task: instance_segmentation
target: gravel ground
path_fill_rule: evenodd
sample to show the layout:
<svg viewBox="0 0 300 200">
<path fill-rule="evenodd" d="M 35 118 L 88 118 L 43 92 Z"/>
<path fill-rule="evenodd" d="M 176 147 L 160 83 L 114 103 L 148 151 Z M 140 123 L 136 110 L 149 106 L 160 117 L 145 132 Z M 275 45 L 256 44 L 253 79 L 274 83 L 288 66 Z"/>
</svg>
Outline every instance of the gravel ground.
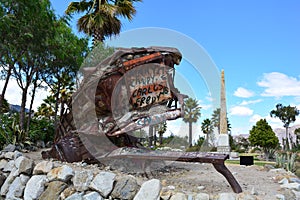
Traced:
<svg viewBox="0 0 300 200">
<path fill-rule="evenodd" d="M 213 196 L 222 193 L 233 192 L 229 184 L 223 175 L 222 175 L 215 170 L 212 164 L 173 162 L 169 162 L 165 163 L 161 162 L 158 164 L 165 166 L 164 168 L 147 174 L 148 178 L 143 174 L 130 173 L 136 176 L 139 182 L 141 183 L 151 178 L 156 178 L 161 180 L 163 186 L 170 189 L 174 192 L 182 192 L 186 194 L 193 194 L 201 192 L 207 193 Z M 289 190 L 281 189 L 278 181 L 285 177 L 293 176 L 293 175 L 283 171 L 273 172 L 261 166 L 243 166 L 230 164 L 226 164 L 227 168 L 230 170 L 241 186 L 244 193 L 255 194 L 258 200 L 275 200 L 277 194 L 284 194 L 287 200 L 291 200 L 295 199 L 294 194 Z M 24 154 L 38 162 L 41 158 L 41 149 L 40 151 L 26 153 Z M 116 170 L 113 166 L 111 169 L 117 173 L 127 173 L 126 169 L 124 168 Z"/>
</svg>

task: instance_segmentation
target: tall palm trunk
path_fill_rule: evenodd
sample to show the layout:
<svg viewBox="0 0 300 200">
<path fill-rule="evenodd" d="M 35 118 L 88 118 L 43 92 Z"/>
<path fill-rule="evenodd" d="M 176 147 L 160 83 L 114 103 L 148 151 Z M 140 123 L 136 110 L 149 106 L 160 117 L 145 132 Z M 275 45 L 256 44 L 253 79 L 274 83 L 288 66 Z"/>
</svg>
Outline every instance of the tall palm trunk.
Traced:
<svg viewBox="0 0 300 200">
<path fill-rule="evenodd" d="M 192 122 L 189 122 L 189 145 L 191 148 L 192 144 Z"/>
</svg>

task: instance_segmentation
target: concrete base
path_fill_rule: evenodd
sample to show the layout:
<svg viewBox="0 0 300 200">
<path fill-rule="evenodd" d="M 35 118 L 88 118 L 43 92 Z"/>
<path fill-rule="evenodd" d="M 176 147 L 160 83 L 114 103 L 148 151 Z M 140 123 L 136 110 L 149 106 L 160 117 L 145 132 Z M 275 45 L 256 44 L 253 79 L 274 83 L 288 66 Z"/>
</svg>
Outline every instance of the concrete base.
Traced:
<svg viewBox="0 0 300 200">
<path fill-rule="evenodd" d="M 220 134 L 218 140 L 217 152 L 226 154 L 230 154 L 231 148 L 230 150 L 229 139 L 229 135 L 227 134 Z"/>
</svg>

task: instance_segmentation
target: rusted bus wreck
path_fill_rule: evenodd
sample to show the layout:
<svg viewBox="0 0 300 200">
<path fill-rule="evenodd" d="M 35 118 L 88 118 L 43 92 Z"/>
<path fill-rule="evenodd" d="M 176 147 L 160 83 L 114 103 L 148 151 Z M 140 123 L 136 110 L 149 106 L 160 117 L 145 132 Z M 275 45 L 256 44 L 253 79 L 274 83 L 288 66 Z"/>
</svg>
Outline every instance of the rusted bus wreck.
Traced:
<svg viewBox="0 0 300 200">
<path fill-rule="evenodd" d="M 225 177 L 231 186 L 234 192 L 238 193 L 242 192 L 241 187 L 232 174 L 225 165 L 224 161 L 230 157 L 226 154 L 198 152 L 173 152 L 151 151 L 145 148 L 139 143 L 137 138 L 131 135 L 132 131 L 148 126 L 160 123 L 167 120 L 173 120 L 183 116 L 184 112 L 184 100 L 187 96 L 180 93 L 178 89 L 174 86 L 174 76 L 175 72 L 174 65 L 179 65 L 182 58 L 181 54 L 176 48 L 158 47 L 143 48 L 118 49 L 114 54 L 95 66 L 82 69 L 83 79 L 79 88 L 72 96 L 72 100 L 64 116 L 60 119 L 60 123 L 56 131 L 56 135 L 54 144 L 50 150 L 42 153 L 43 158 L 54 158 L 62 161 L 73 162 L 84 161 L 90 163 L 97 163 L 109 160 L 123 159 L 137 161 L 141 164 L 144 172 L 146 162 L 169 160 L 170 161 L 211 163 L 217 171 Z"/>
<path fill-rule="evenodd" d="M 118 147 L 142 147 L 136 138 L 129 134 L 133 131 L 151 125 L 157 124 L 167 120 L 173 120 L 183 116 L 183 103 L 186 95 L 180 94 L 179 90 L 174 86 L 175 65 L 179 65 L 182 58 L 181 54 L 176 48 L 162 47 L 151 47 L 147 48 L 120 48 L 115 51 L 113 55 L 104 60 L 96 66 L 83 67 L 81 71 L 83 75 L 83 79 L 78 90 L 72 95 L 72 104 L 70 104 L 56 131 L 55 143 L 51 150 L 42 154 L 44 158 L 52 157 L 61 160 L 71 162 L 85 160 L 89 162 L 95 162 L 95 154 L 101 155 Z"/>
</svg>

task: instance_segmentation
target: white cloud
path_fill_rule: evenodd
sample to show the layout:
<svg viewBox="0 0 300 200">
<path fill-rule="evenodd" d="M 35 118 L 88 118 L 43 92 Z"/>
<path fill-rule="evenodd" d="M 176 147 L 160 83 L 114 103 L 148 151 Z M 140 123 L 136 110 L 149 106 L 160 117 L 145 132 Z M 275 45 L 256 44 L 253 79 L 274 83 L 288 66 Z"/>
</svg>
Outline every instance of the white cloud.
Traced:
<svg viewBox="0 0 300 200">
<path fill-rule="evenodd" d="M 258 82 L 257 83 L 258 86 L 265 88 L 265 89 L 261 95 L 264 96 L 275 97 L 280 98 L 278 97 L 289 96 L 294 96 L 299 97 L 300 95 L 300 80 L 294 77 L 290 77 L 282 73 L 276 72 L 271 72 L 273 73 L 268 73 L 264 74 L 262 80 Z"/>
<path fill-rule="evenodd" d="M 231 108 L 230 111 L 230 115 L 243 116 L 251 116 L 253 114 L 253 110 L 250 109 L 250 108 L 243 106 L 235 106 Z"/>
<path fill-rule="evenodd" d="M 271 126 L 273 130 L 280 127 L 280 129 L 283 125 L 280 119 L 276 118 L 273 117 L 273 119 L 270 115 L 264 116 L 264 117 L 257 114 L 255 114 L 250 118 L 249 123 L 253 125 L 252 126 L 256 124 L 256 122 L 260 120 L 261 119 L 266 119 L 266 120 L 270 126 Z"/>
<path fill-rule="evenodd" d="M 240 105 L 245 106 L 245 105 L 254 104 L 258 103 L 262 101 L 262 99 L 258 99 L 256 100 L 245 101 L 244 99 Z"/>
<path fill-rule="evenodd" d="M 253 92 L 241 87 L 240 87 L 234 92 L 234 96 L 245 98 L 248 98 L 254 96 L 254 92 Z"/>
<path fill-rule="evenodd" d="M 263 117 L 257 114 L 255 114 L 250 118 L 249 122 L 255 124 L 257 124 L 255 123 L 261 119 L 263 119 Z"/>
<path fill-rule="evenodd" d="M 198 100 L 198 104 L 201 108 L 201 110 L 207 110 L 211 108 L 212 108 L 212 104 L 204 104 L 202 100 Z"/>
</svg>

